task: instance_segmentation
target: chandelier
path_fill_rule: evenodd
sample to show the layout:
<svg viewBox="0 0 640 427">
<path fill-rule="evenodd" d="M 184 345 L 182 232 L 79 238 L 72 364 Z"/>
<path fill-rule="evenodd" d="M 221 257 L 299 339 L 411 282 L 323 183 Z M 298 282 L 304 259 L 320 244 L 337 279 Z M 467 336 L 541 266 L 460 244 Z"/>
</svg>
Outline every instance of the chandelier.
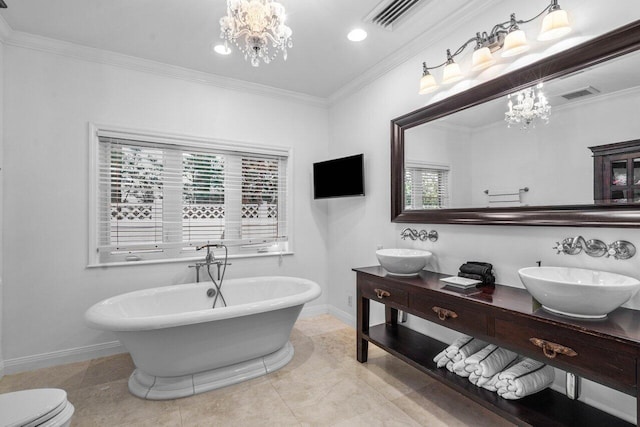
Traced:
<svg viewBox="0 0 640 427">
<path fill-rule="evenodd" d="M 551 108 L 542 90 L 542 82 L 536 86 L 537 91 L 532 87 L 527 88 L 516 93 L 508 95 L 508 110 L 505 114 L 505 120 L 509 127 L 519 125 L 521 129 L 527 129 L 534 128 L 537 119 L 542 121 L 546 124 L 548 124 Z M 512 101 L 515 97 L 515 103 Z"/>
<path fill-rule="evenodd" d="M 221 37 L 225 42 L 225 48 L 230 41 L 237 46 L 244 54 L 245 60 L 250 60 L 253 67 L 259 67 L 261 59 L 265 64 L 270 63 L 277 55 L 279 51 L 283 51 L 283 59 L 287 60 L 287 49 L 293 46 L 291 37 L 292 31 L 285 23 L 285 11 L 284 6 L 271 0 L 227 0 L 227 15 L 220 19 Z"/>
<path fill-rule="evenodd" d="M 516 56 L 527 51 L 530 47 L 527 42 L 525 33 L 518 26 L 534 21 L 548 11 L 542 22 L 541 29 L 537 38 L 541 41 L 546 41 L 556 39 L 565 35 L 571 31 L 571 27 L 569 23 L 567 12 L 561 9 L 557 0 L 552 0 L 538 15 L 526 20 L 517 20 L 515 14 L 511 14 L 509 20 L 494 25 L 489 32 L 478 32 L 452 53 L 448 48 L 446 52 L 446 60 L 437 66 L 429 67 L 423 61 L 423 73 L 420 83 L 419 95 L 435 91 L 439 87 L 434 76 L 428 71 L 443 67 L 441 84 L 448 84 L 456 82 L 464 78 L 462 71 L 454 58 L 462 53 L 469 44 L 475 44 L 470 72 L 477 72 L 490 67 L 495 64 L 496 60 L 493 55 L 496 51 L 501 50 L 500 56 L 504 58 Z"/>
</svg>

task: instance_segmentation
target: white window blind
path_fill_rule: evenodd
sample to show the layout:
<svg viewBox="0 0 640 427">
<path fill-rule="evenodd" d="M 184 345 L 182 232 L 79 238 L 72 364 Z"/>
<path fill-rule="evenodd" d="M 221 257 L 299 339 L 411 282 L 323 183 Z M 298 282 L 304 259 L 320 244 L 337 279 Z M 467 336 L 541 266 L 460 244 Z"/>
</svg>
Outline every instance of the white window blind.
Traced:
<svg viewBox="0 0 640 427">
<path fill-rule="evenodd" d="M 96 234 L 98 263 L 129 260 L 168 258 L 193 255 L 193 248 L 206 243 L 224 243 L 230 247 L 230 253 L 242 251 L 254 244 L 287 241 L 287 154 L 267 154 L 263 151 L 231 150 L 227 147 L 194 147 L 187 143 L 163 143 L 146 140 L 102 135 L 98 131 L 97 169 Z"/>
<path fill-rule="evenodd" d="M 445 166 L 423 165 L 411 165 L 409 162 L 405 168 L 405 209 L 428 209 L 447 208 L 449 205 L 449 169 Z"/>
</svg>

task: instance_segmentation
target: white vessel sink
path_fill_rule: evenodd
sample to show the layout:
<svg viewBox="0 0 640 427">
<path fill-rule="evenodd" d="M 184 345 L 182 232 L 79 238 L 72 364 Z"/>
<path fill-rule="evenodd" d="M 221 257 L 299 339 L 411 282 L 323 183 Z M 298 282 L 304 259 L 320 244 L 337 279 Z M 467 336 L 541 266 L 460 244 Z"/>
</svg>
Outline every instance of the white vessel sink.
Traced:
<svg viewBox="0 0 640 427">
<path fill-rule="evenodd" d="M 634 278 L 614 273 L 577 268 L 557 267 L 529 267 L 518 270 L 521 280 L 526 288 L 536 300 L 542 304 L 543 308 L 551 312 L 573 317 L 594 319 L 605 318 L 608 313 L 614 310 L 629 300 L 640 288 L 640 281 Z"/>
<path fill-rule="evenodd" d="M 428 260 L 433 254 L 429 251 L 413 249 L 381 249 L 376 251 L 377 258 L 382 267 L 390 273 L 396 275 L 400 275 L 409 276 L 418 274 L 425 266 Z"/>
</svg>

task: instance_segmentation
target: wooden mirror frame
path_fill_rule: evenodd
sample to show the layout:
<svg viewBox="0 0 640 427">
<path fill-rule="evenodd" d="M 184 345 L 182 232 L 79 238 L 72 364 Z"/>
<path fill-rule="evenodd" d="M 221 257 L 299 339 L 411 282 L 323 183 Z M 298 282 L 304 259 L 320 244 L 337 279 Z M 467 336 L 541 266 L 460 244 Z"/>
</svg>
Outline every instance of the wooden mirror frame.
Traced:
<svg viewBox="0 0 640 427">
<path fill-rule="evenodd" d="M 464 91 L 399 117 L 391 120 L 391 222 L 408 223 L 509 225 L 568 226 L 601 227 L 640 227 L 640 203 L 619 205 L 613 204 L 538 206 L 494 208 L 466 208 L 423 210 L 404 210 L 404 134 L 406 130 L 528 87 L 537 82 L 548 81 L 640 49 L 640 19 L 586 42 Z"/>
</svg>

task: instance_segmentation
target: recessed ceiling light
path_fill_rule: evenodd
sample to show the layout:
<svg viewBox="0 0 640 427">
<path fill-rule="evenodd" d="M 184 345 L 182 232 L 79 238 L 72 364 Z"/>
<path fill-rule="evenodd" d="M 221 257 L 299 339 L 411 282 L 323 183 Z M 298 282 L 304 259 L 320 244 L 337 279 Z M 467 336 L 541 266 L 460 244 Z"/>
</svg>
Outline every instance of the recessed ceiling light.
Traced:
<svg viewBox="0 0 640 427">
<path fill-rule="evenodd" d="M 367 32 L 362 29 L 357 28 L 349 32 L 347 36 L 350 41 L 357 42 L 364 40 L 367 36 Z"/>
<path fill-rule="evenodd" d="M 231 49 L 226 46 L 223 44 L 219 44 L 214 46 L 213 50 L 217 53 L 221 55 L 227 55 L 231 53 Z"/>
</svg>

